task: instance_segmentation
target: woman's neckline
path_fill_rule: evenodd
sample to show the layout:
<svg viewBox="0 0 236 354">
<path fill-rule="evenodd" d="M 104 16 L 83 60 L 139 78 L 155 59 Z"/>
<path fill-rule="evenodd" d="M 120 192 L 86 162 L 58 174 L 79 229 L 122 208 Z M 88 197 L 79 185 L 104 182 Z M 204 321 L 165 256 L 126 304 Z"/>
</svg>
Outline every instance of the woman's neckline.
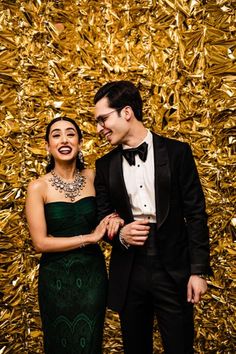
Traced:
<svg viewBox="0 0 236 354">
<path fill-rule="evenodd" d="M 90 198 L 95 198 L 95 196 L 87 196 L 82 198 L 81 198 L 74 202 L 64 201 L 57 200 L 59 201 L 54 201 L 48 202 L 44 204 L 45 206 L 48 205 L 57 203 L 70 204 L 75 204 L 83 200 Z"/>
</svg>

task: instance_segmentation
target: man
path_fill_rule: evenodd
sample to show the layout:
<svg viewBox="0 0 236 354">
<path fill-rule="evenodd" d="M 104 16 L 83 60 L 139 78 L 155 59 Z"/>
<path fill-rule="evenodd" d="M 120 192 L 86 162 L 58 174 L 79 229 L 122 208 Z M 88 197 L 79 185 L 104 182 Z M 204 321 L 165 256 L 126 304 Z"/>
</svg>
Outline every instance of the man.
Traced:
<svg viewBox="0 0 236 354">
<path fill-rule="evenodd" d="M 165 352 L 169 354 L 185 354 L 193 353 L 193 304 L 198 303 L 208 286 L 203 276 L 211 273 L 209 262 L 209 240 L 204 197 L 191 150 L 188 144 L 156 135 L 145 128 L 142 122 L 142 101 L 139 91 L 130 81 L 116 81 L 107 84 L 100 88 L 94 98 L 97 129 L 111 144 L 119 146 L 96 161 L 96 173 L 95 184 L 99 219 L 115 210 L 124 221 L 124 225 L 112 241 L 113 245 L 110 263 L 108 306 L 119 313 L 125 354 L 151 354 L 153 350 L 153 320 L 155 314 L 157 318 Z M 113 234 L 119 227 L 113 227 Z"/>
</svg>

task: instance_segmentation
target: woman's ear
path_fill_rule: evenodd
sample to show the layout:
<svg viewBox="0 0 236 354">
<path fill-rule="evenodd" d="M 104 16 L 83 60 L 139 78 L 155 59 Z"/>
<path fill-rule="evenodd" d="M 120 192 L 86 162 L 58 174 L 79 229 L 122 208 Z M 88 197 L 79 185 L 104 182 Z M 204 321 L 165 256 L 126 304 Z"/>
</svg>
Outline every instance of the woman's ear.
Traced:
<svg viewBox="0 0 236 354">
<path fill-rule="evenodd" d="M 47 152 L 50 153 L 50 150 L 48 142 L 45 142 L 45 147 Z"/>
<path fill-rule="evenodd" d="M 81 151 L 83 143 L 83 139 L 81 139 L 78 144 L 79 151 L 80 149 Z"/>
</svg>

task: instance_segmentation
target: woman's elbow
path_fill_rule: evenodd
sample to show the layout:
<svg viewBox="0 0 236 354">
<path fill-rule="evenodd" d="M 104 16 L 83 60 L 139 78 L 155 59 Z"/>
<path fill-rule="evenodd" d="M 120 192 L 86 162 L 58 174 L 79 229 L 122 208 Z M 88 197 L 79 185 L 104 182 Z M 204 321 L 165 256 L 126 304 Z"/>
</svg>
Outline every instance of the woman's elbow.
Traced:
<svg viewBox="0 0 236 354">
<path fill-rule="evenodd" d="M 42 253 L 43 251 L 43 249 L 40 244 L 33 242 L 33 246 L 36 253 Z"/>
<path fill-rule="evenodd" d="M 41 240 L 39 241 L 33 240 L 33 246 L 37 254 L 38 253 L 43 253 L 48 251 L 47 248 L 47 246 L 45 242 Z"/>
</svg>

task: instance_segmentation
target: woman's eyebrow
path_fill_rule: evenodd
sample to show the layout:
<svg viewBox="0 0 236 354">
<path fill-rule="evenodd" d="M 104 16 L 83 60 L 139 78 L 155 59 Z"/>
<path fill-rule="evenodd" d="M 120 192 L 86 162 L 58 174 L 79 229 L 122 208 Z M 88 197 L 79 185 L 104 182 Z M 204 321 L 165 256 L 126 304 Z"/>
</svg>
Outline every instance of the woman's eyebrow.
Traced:
<svg viewBox="0 0 236 354">
<path fill-rule="evenodd" d="M 55 132 L 59 132 L 62 130 L 58 128 L 54 128 L 51 132 L 51 134 Z M 72 127 L 68 127 L 70 128 L 66 128 L 66 131 L 71 130 L 75 131 L 76 130 Z"/>
</svg>

